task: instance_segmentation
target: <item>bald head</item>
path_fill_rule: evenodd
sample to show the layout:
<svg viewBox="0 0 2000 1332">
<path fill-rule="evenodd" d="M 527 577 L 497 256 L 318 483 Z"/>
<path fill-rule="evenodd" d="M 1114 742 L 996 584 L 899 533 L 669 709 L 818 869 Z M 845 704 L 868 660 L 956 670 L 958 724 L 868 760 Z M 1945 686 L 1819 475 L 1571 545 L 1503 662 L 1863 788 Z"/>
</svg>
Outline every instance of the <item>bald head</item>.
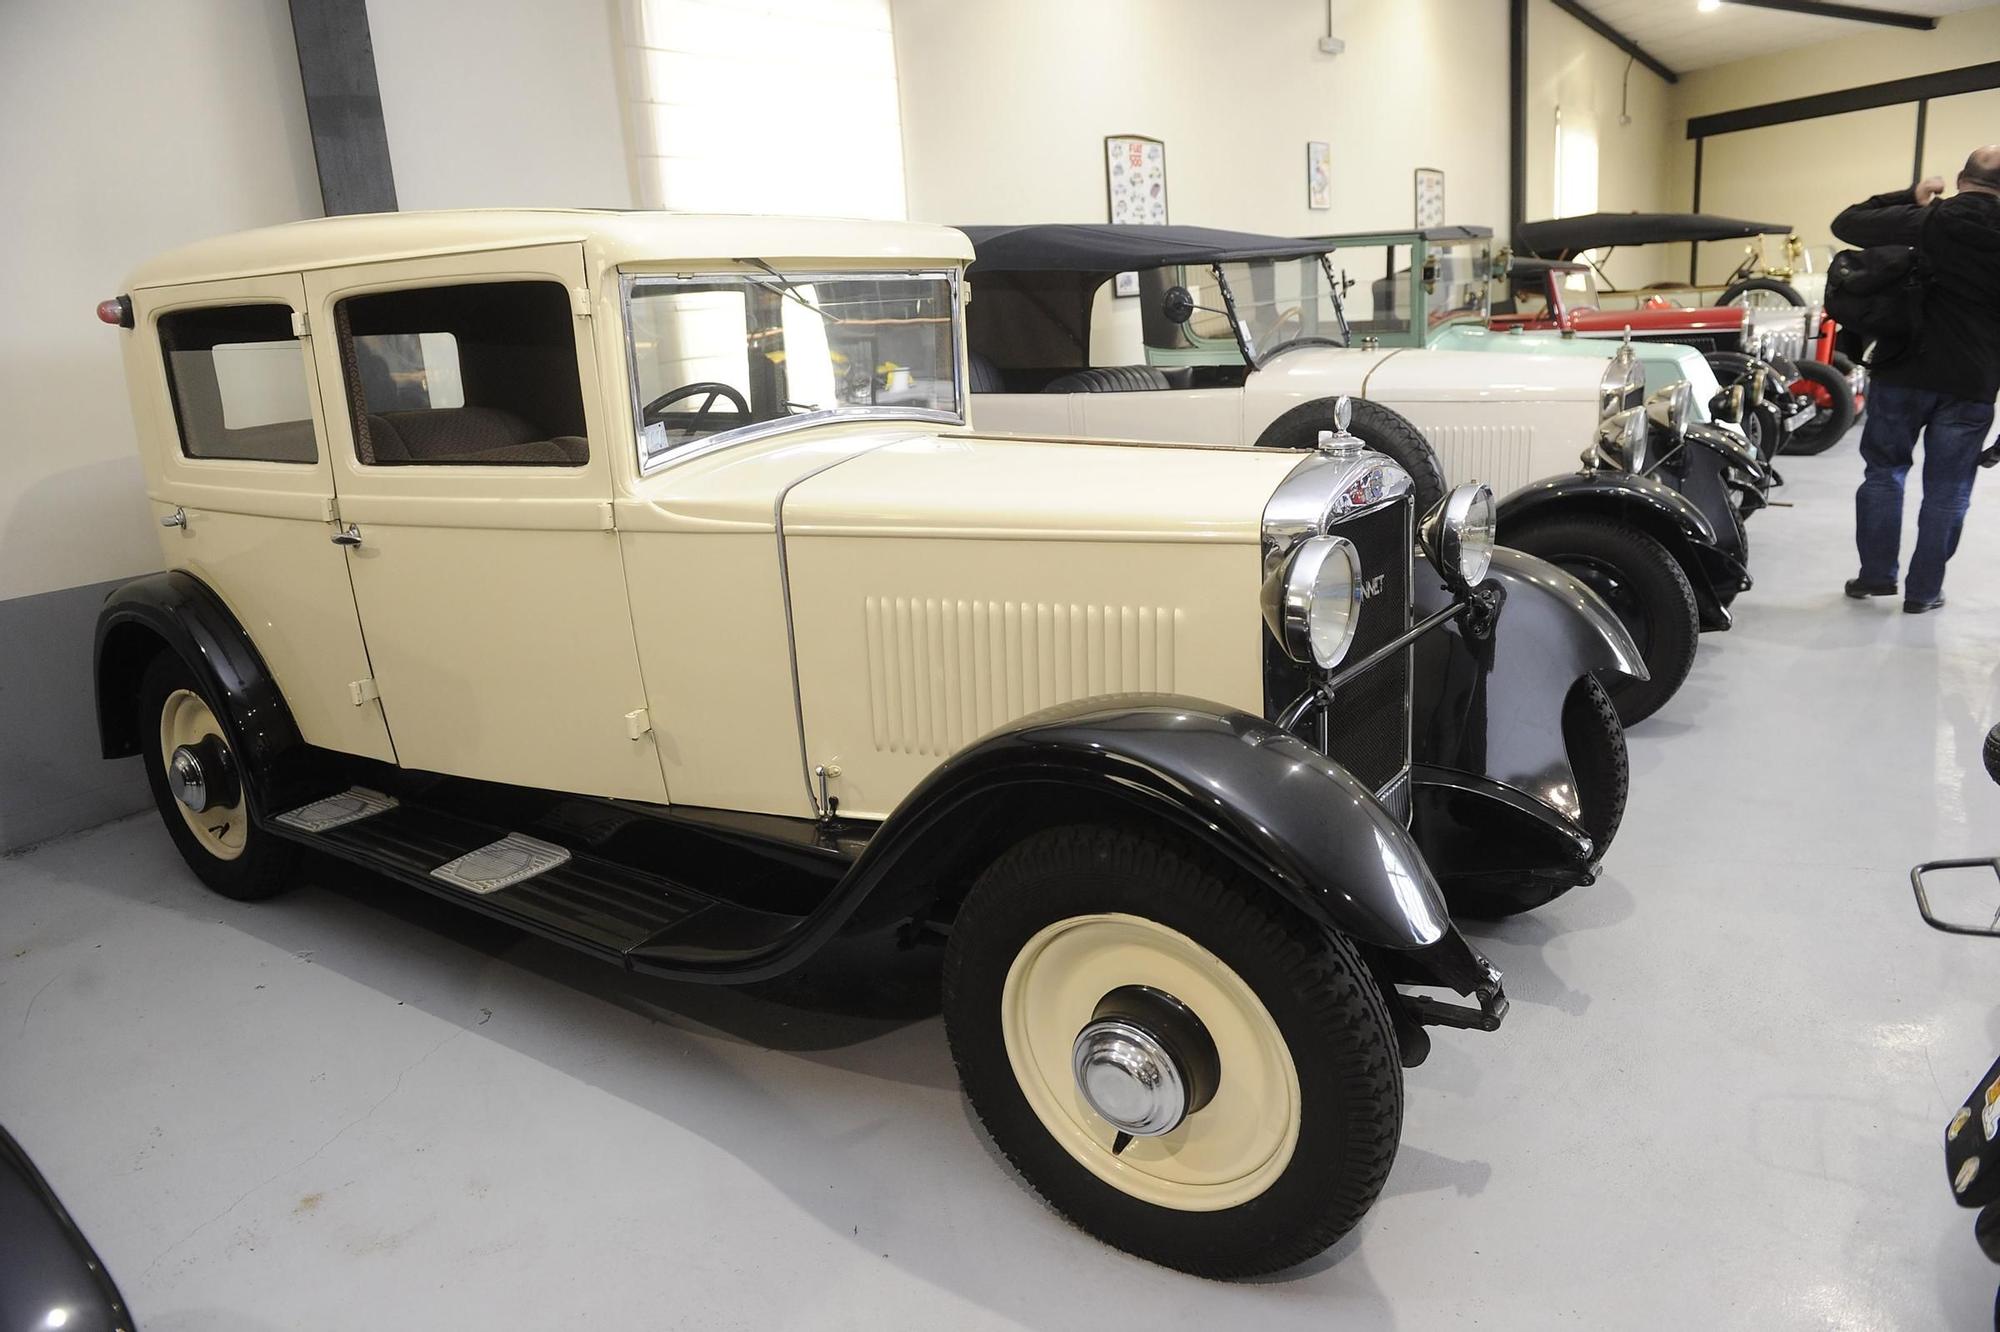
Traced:
<svg viewBox="0 0 2000 1332">
<path fill-rule="evenodd" d="M 2000 145 L 1987 145 L 1976 150 L 1969 156 L 1958 178 L 1957 186 L 1960 191 L 1975 191 L 2000 194 Z"/>
</svg>

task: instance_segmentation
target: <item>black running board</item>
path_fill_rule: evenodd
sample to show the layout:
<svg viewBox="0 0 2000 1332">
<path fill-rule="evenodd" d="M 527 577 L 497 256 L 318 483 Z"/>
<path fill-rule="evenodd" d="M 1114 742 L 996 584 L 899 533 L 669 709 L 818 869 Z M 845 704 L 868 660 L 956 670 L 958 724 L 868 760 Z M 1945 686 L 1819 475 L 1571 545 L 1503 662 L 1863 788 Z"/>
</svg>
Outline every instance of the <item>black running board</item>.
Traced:
<svg viewBox="0 0 2000 1332">
<path fill-rule="evenodd" d="M 385 876 L 538 935 L 634 969 L 673 974 L 684 966 L 710 972 L 727 970 L 731 958 L 767 958 L 805 925 L 806 917 L 762 911 L 725 902 L 670 879 L 568 847 L 566 858 L 517 881 L 480 892 L 439 876 L 436 872 L 517 832 L 407 802 L 318 832 L 267 820 L 261 830 Z"/>
</svg>

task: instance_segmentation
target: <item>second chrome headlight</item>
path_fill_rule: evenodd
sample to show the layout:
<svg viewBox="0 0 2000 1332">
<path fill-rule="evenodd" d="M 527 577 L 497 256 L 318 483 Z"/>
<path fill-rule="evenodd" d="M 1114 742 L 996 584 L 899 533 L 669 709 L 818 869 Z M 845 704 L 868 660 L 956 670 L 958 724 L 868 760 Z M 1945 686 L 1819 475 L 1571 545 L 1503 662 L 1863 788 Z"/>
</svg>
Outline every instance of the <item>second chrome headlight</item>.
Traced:
<svg viewBox="0 0 2000 1332">
<path fill-rule="evenodd" d="M 1491 489 L 1482 483 L 1469 483 L 1455 488 L 1424 520 L 1424 549 L 1441 576 L 1449 583 L 1470 587 L 1484 580 L 1490 567 L 1497 536 L 1497 508 Z"/>
<path fill-rule="evenodd" d="M 1352 543 L 1338 536 L 1320 535 L 1303 542 L 1291 558 L 1285 577 L 1279 615 L 1285 651 L 1296 660 L 1314 662 L 1322 669 L 1331 669 L 1344 658 L 1354 638 L 1360 601 L 1361 571 L 1359 554 Z"/>
</svg>

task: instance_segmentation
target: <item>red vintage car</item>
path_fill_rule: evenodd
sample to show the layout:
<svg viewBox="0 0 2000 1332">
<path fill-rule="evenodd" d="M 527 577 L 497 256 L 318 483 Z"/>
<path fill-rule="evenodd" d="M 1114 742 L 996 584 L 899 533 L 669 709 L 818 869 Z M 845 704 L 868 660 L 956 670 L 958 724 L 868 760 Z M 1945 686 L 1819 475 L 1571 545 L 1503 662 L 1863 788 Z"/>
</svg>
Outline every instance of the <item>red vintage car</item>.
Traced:
<svg viewBox="0 0 2000 1332">
<path fill-rule="evenodd" d="M 1743 426 L 1761 448 L 1766 434 L 1784 443 L 1772 452 L 1817 453 L 1832 445 L 1852 426 L 1865 402 L 1865 371 L 1832 349 L 1838 325 L 1814 311 L 1787 306 L 1775 311 L 1734 305 L 1685 306 L 1663 292 L 1601 292 L 1593 266 L 1569 260 L 1515 257 L 1508 268 L 1506 293 L 1493 303 L 1489 324 L 1496 329 L 1558 330 L 1582 337 L 1660 341 L 1692 346 L 1706 354 L 1723 385 L 1744 383 L 1756 408 Z M 1760 373 L 1768 383 L 1761 394 L 1755 391 Z"/>
</svg>

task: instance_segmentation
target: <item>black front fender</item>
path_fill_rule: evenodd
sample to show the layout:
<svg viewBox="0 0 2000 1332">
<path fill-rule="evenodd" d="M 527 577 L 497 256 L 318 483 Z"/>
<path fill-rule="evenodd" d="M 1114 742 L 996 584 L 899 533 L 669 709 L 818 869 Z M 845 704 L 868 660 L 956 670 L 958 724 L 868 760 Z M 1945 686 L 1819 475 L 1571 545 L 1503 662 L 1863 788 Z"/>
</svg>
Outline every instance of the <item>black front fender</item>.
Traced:
<svg viewBox="0 0 2000 1332">
<path fill-rule="evenodd" d="M 1500 609 L 1486 632 L 1462 619 L 1420 638 L 1415 646 L 1413 738 L 1413 829 L 1431 867 L 1448 890 L 1454 881 L 1489 878 L 1497 868 L 1584 882 L 1602 848 L 1594 848 L 1582 828 L 1577 781 L 1564 733 L 1563 712 L 1571 692 L 1585 675 L 1606 671 L 1647 678 L 1639 649 L 1608 607 L 1583 584 L 1550 563 L 1507 547 L 1498 547 L 1488 581 L 1501 595 Z M 1451 594 L 1435 576 L 1419 576 L 1415 589 L 1416 614 L 1425 615 L 1448 605 Z"/>
<path fill-rule="evenodd" d="M 148 661 L 161 649 L 176 654 L 209 684 L 232 750 L 245 768 L 244 788 L 254 817 L 289 808 L 325 793 L 313 770 L 312 750 L 304 743 L 279 687 L 242 627 L 214 591 L 189 572 L 176 570 L 146 576 L 121 585 L 110 594 L 98 616 L 94 646 L 95 697 L 102 754 L 109 759 L 141 753 L 138 683 Z"/>
<path fill-rule="evenodd" d="M 1644 530 L 1661 541 L 1680 563 L 1694 591 L 1703 630 L 1718 630 L 1730 627 L 1728 601 L 1749 584 L 1741 565 L 1722 547 L 1715 524 L 1693 501 L 1676 489 L 1652 477 L 1624 472 L 1602 470 L 1561 474 L 1530 483 L 1503 499 L 1498 507 L 1500 541 L 1506 542 L 1510 528 L 1540 516 L 1562 513 L 1604 514 Z"/>
<path fill-rule="evenodd" d="M 1390 950 L 1425 950 L 1453 933 L 1443 896 L 1410 834 L 1360 781 L 1307 744 L 1260 717 L 1193 699 L 1154 694 L 1085 700 L 1025 718 L 954 755 L 905 798 L 871 839 L 839 890 L 855 899 L 928 877 L 954 832 L 968 833 L 986 819 L 1007 817 L 1009 794 L 1039 787 L 1109 798 L 1138 813 L 1161 818 L 1248 871 L 1321 924 L 1363 943 Z"/>
</svg>

